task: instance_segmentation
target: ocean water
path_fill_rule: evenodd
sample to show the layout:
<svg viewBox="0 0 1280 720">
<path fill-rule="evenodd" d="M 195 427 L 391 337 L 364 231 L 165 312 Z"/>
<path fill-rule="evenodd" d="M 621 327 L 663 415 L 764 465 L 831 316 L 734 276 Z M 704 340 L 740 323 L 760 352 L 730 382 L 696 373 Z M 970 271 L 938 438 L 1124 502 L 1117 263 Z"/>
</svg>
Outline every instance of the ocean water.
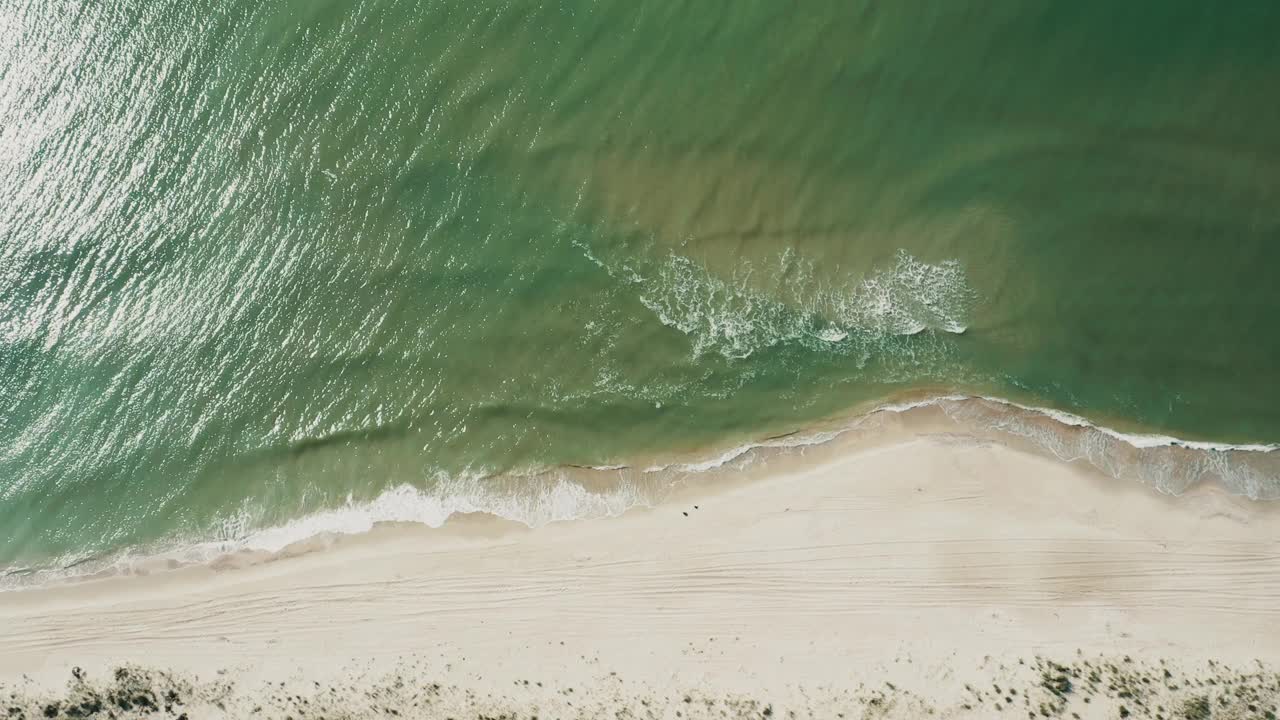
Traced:
<svg viewBox="0 0 1280 720">
<path fill-rule="evenodd" d="M 736 454 L 735 448 L 905 397 L 977 395 L 1002 401 L 940 400 L 950 414 L 1035 440 L 1049 452 L 1172 492 L 1209 480 L 1258 498 L 1280 497 L 1280 236 L 1280 4 L 1257 2 L 991 0 L 987 2 L 752 2 L 356 0 L 0 0 L 0 565 L 13 576 L 165 547 L 279 545 L 313 531 L 361 529 L 380 518 L 439 522 L 453 510 L 485 509 L 532 522 L 619 511 L 645 499 L 641 482 L 604 495 L 557 473 L 556 468 L 654 463 L 692 472 Z"/>
</svg>

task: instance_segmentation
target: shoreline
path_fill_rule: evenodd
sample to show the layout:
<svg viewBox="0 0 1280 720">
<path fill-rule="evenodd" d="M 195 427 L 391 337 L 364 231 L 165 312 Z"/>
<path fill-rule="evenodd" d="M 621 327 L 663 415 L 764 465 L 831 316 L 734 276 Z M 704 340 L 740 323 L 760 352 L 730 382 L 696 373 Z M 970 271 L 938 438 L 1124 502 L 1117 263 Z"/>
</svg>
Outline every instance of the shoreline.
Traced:
<svg viewBox="0 0 1280 720">
<path fill-rule="evenodd" d="M 916 389 L 786 432 L 725 447 L 607 466 L 561 465 L 530 473 L 468 478 L 453 490 L 422 489 L 402 484 L 369 501 L 300 516 L 283 524 L 255 529 L 240 537 L 220 540 L 168 539 L 145 548 L 131 548 L 44 565 L 0 568 L 0 594 L 51 585 L 88 581 L 118 575 L 148 574 L 207 563 L 265 560 L 341 536 L 369 533 L 384 524 L 413 523 L 437 529 L 461 514 L 490 514 L 532 527 L 558 522 L 609 517 L 662 502 L 670 486 L 714 481 L 718 474 L 740 472 L 766 455 L 795 453 L 845 440 L 856 434 L 858 447 L 870 447 L 914 427 L 950 426 L 947 431 L 970 434 L 1068 464 L 1082 462 L 1120 482 L 1136 482 L 1175 497 L 1200 484 L 1216 484 L 1237 495 L 1264 502 L 1280 499 L 1280 445 L 1211 443 L 1154 434 L 1121 432 L 1067 412 L 994 397 Z M 1147 477 L 1151 467 L 1170 476 L 1186 467 L 1199 474 L 1185 477 Z M 1244 477 L 1241 483 L 1226 477 L 1233 469 Z"/>
<path fill-rule="evenodd" d="M 941 425 L 915 422 L 888 427 L 877 443 L 858 433 L 797 451 L 766 454 L 748 465 L 673 487 L 663 502 L 614 517 L 530 527 L 480 514 L 456 518 L 438 529 L 404 523 L 297 546 L 269 558 L 235 557 L 146 576 L 122 576 L 0 594 L 0 684 L 26 698 L 49 698 L 67 683 L 75 666 L 100 679 L 122 664 L 138 663 L 202 683 L 233 683 L 235 690 L 199 716 L 234 717 L 275 701 L 263 696 L 269 683 L 348 688 L 353 699 L 396 674 L 446 688 L 429 713 L 398 704 L 405 717 L 431 717 L 442 706 L 582 718 L 583 708 L 624 708 L 637 717 L 718 717 L 726 702 L 757 701 L 748 717 L 765 707 L 823 716 L 823 708 L 854 708 L 887 682 L 912 696 L 896 700 L 902 718 L 930 706 L 946 717 L 988 717 L 991 709 L 964 700 L 964 685 L 1034 682 L 1046 664 L 1134 662 L 1133 669 L 1169 666 L 1180 677 L 1235 668 L 1241 675 L 1280 668 L 1280 644 L 1272 640 L 1280 612 L 1280 550 L 1273 532 L 1280 508 L 1201 485 L 1176 498 Z M 1107 696 L 1103 688 L 1082 717 L 1107 717 L 1129 699 Z M 717 700 L 700 716 L 685 706 L 681 694 Z M 672 701 L 660 712 L 643 715 L 644 699 Z M 1194 681 L 1183 681 L 1168 702 L 1183 702 Z M 1062 706 L 1079 713 L 1082 694 Z"/>
</svg>

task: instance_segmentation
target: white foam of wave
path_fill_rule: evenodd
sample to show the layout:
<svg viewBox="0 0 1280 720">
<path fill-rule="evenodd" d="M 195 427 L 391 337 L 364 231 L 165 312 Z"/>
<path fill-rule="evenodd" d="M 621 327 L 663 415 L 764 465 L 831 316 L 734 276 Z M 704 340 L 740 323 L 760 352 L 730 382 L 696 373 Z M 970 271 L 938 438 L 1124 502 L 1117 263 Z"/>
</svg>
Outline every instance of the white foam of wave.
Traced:
<svg viewBox="0 0 1280 720">
<path fill-rule="evenodd" d="M 692 338 L 694 356 L 713 350 L 729 358 L 744 358 L 761 349 L 803 337 L 808 329 L 804 314 L 747 286 L 742 280 L 722 280 L 686 257 L 671 255 L 644 284 L 638 299 L 664 324 Z"/>
<path fill-rule="evenodd" d="M 915 335 L 930 328 L 958 335 L 968 330 L 965 318 L 975 300 L 975 294 L 969 285 L 962 265 L 953 259 L 934 264 L 923 262 L 900 249 L 893 266 L 875 272 L 866 277 L 850 292 L 828 292 L 829 300 L 839 321 L 846 325 L 897 335 Z"/>
<path fill-rule="evenodd" d="M 277 553 L 299 543 L 318 538 L 368 533 L 379 523 L 414 523 L 437 529 L 457 514 L 484 513 L 533 527 L 564 521 L 614 517 L 632 508 L 652 505 L 654 494 L 622 479 L 607 490 L 594 491 L 555 472 L 538 476 L 497 480 L 480 476 L 438 477 L 436 487 L 426 490 L 407 485 L 392 487 L 368 502 L 350 500 L 342 506 L 311 513 L 275 526 L 255 527 L 254 513 L 246 509 L 222 521 L 210 537 L 175 539 L 159 547 L 137 548 L 100 558 L 62 558 L 28 574 L 16 573 L 0 579 L 0 592 L 50 581 L 107 574 L 130 574 L 206 562 L 241 552 Z M 612 466 L 602 471 L 619 470 L 622 466 Z"/>
<path fill-rule="evenodd" d="M 1255 452 L 1268 453 L 1280 450 L 1280 444 L 1246 443 L 1242 444 L 1188 440 L 1161 434 L 1129 433 L 1093 423 L 1085 418 L 1069 412 L 1048 408 L 1024 405 L 1010 400 L 985 396 L 973 396 L 979 399 L 1024 411 L 1043 415 L 1065 425 L 1093 430 L 1137 448 L 1170 447 L 1180 447 L 1194 450 L 1228 452 Z"/>
<path fill-rule="evenodd" d="M 578 243 L 585 257 L 614 277 L 638 287 L 638 300 L 664 324 L 690 337 L 695 357 L 711 351 L 732 359 L 742 359 L 759 350 L 796 341 L 820 350 L 847 347 L 849 339 L 915 335 L 928 330 L 957 334 L 967 331 L 967 317 L 976 296 L 970 287 L 962 265 L 954 259 L 935 264 L 923 262 L 900 249 L 893 264 L 842 284 L 823 281 L 814 264 L 785 251 L 779 258 L 778 269 L 761 276 L 749 261 L 740 262 L 730 276 L 722 277 L 690 259 L 673 253 L 660 262 L 642 265 L 629 260 L 609 263 Z"/>
<path fill-rule="evenodd" d="M 1137 448 L 1174 447 L 1208 451 L 1273 452 L 1280 450 L 1280 444 L 1245 443 L 1241 444 L 1188 440 L 1162 434 L 1128 433 L 1094 423 L 1083 417 L 1069 412 L 1056 409 L 1022 404 L 1011 400 L 989 396 L 977 395 L 949 394 L 900 403 L 887 403 L 876 406 L 871 412 L 906 412 L 913 409 L 938 405 L 949 402 L 954 403 L 979 400 L 1047 417 L 1063 425 L 1088 429 L 1098 432 Z"/>
<path fill-rule="evenodd" d="M 903 412 L 923 406 L 938 405 L 950 419 L 979 432 L 991 432 L 1022 438 L 1064 462 L 1084 461 L 1111 478 L 1139 482 L 1166 493 L 1177 495 L 1202 482 L 1216 482 L 1230 492 L 1257 500 L 1280 500 L 1280 464 L 1272 455 L 1280 446 L 1273 444 L 1192 441 L 1161 434 L 1129 433 L 1096 424 L 1076 414 L 1050 408 L 1035 407 L 995 397 L 950 395 L 903 404 L 881 406 L 881 410 Z M 1062 432 L 1063 428 L 1079 429 L 1075 434 Z"/>
<path fill-rule="evenodd" d="M 168 550 L 132 551 L 66 568 L 72 559 L 29 574 L 0 578 L 0 592 L 51 580 L 109 572 L 127 573 L 207 561 L 240 551 L 276 552 L 316 537 L 367 533 L 380 523 L 399 522 L 441 527 L 455 514 L 485 513 L 534 527 L 556 522 L 618 516 L 632 508 L 650 506 L 658 500 L 653 483 L 631 482 L 626 478 L 627 465 L 606 465 L 589 469 L 619 474 L 608 490 L 594 491 L 556 472 L 503 480 L 479 476 L 441 477 L 430 491 L 401 484 L 366 502 L 353 501 L 274 526 L 255 529 L 247 512 L 229 520 L 216 534 L 217 541 L 173 542 Z M 1206 478 L 1217 478 L 1229 491 L 1256 499 L 1280 499 L 1280 478 L 1272 471 L 1237 461 L 1241 454 L 1264 457 L 1280 449 L 1280 444 L 1194 442 L 1161 434 L 1126 433 L 1092 423 L 1079 415 L 988 396 L 948 394 L 907 401 L 882 404 L 838 428 L 769 438 L 735 446 L 700 460 L 644 467 L 641 476 L 660 472 L 703 473 L 748 460 L 754 450 L 821 445 L 859 427 L 881 413 L 905 413 L 922 408 L 939 407 L 945 415 L 960 423 L 981 422 L 980 428 L 1028 438 L 1063 461 L 1085 460 L 1112 477 L 1139 481 L 1173 495 Z M 1082 436 L 1069 436 L 1010 413 L 991 413 L 991 404 L 1085 431 Z M 1193 459 L 1168 454 L 1170 448 L 1197 452 Z M 1139 454 L 1135 459 L 1118 451 L 1117 443 Z"/>
<path fill-rule="evenodd" d="M 943 402 L 952 401 L 960 401 L 974 398 L 976 396 L 958 395 L 941 395 L 918 400 L 879 404 L 871 412 L 872 414 L 880 412 L 905 413 L 911 410 L 927 407 L 935 406 Z"/>
<path fill-rule="evenodd" d="M 219 552 L 242 549 L 276 552 L 292 544 L 323 534 L 364 534 L 380 522 L 410 522 L 440 528 L 453 514 L 481 512 L 535 527 L 554 522 L 617 516 L 634 507 L 651 505 L 655 500 L 651 491 L 624 480 L 608 491 L 596 492 L 559 475 L 552 480 L 514 491 L 512 485 L 484 480 L 478 477 L 440 478 L 434 490 L 426 491 L 405 485 L 389 490 L 368 503 L 356 503 L 310 515 L 276 527 L 248 532 L 235 541 L 216 544 Z M 1276 479 L 1251 467 L 1231 464 L 1224 452 L 1270 453 L 1280 449 L 1278 445 L 1217 443 L 1185 440 L 1166 435 L 1127 433 L 1095 424 L 1078 415 L 1056 409 L 1030 406 L 995 397 L 951 394 L 876 406 L 871 412 L 835 429 L 800 433 L 750 442 L 731 447 L 704 459 L 645 467 L 642 473 L 676 472 L 693 474 L 709 472 L 742 460 L 755 450 L 821 445 L 859 427 L 866 418 L 885 412 L 900 413 L 940 405 L 947 415 L 963 422 L 966 404 L 980 401 L 1046 418 L 1062 425 L 1083 429 L 1140 450 L 1164 447 L 1182 448 L 1208 453 L 1189 465 L 1184 459 L 1146 457 L 1145 475 L 1135 478 L 1166 491 L 1178 491 L 1208 472 L 1231 479 L 1231 490 L 1256 498 L 1275 493 Z M 1135 471 L 1105 445 L 1066 439 L 1059 433 L 1034 433 L 1029 426 L 1018 426 L 1016 416 L 984 417 L 987 428 L 1029 437 L 1064 460 L 1085 459 L 1114 477 L 1131 477 Z M 590 469 L 607 473 L 626 470 L 626 465 L 606 465 Z"/>
<path fill-rule="evenodd" d="M 1165 435 L 1155 434 L 1127 433 L 1103 426 L 1095 425 L 1084 418 L 1070 413 L 1050 409 L 1030 408 L 1012 403 L 1004 403 L 1021 409 L 1037 411 L 1065 425 L 1089 428 L 1138 448 L 1160 447 L 1164 446 L 1177 447 L 1206 451 L 1273 452 L 1280 448 L 1274 444 L 1240 444 L 1187 440 Z"/>
<path fill-rule="evenodd" d="M 730 448 L 705 460 L 652 466 L 645 469 L 644 473 L 652 473 L 668 471 L 675 471 L 689 473 L 701 473 L 721 468 L 758 449 L 779 448 L 796 448 L 824 444 L 853 429 L 857 425 L 850 425 L 839 429 L 826 431 L 816 431 L 805 434 L 794 434 L 747 443 Z"/>
<path fill-rule="evenodd" d="M 845 340 L 848 336 L 848 332 L 834 326 L 823 329 L 818 333 L 818 337 L 825 342 L 836 343 Z"/>
<path fill-rule="evenodd" d="M 404 484 L 388 490 L 369 502 L 349 502 L 343 507 L 323 511 L 274 527 L 253 531 L 233 543 L 237 549 L 277 552 L 293 544 L 321 535 L 349 535 L 369 532 L 377 523 L 413 523 L 435 528 L 442 527 L 454 514 L 485 513 L 533 527 L 555 522 L 617 516 L 629 509 L 650 503 L 652 499 L 633 485 L 623 483 L 605 492 L 592 491 L 563 477 L 529 490 L 514 491 L 506 483 L 488 483 L 475 477 L 444 481 L 430 492 Z"/>
</svg>

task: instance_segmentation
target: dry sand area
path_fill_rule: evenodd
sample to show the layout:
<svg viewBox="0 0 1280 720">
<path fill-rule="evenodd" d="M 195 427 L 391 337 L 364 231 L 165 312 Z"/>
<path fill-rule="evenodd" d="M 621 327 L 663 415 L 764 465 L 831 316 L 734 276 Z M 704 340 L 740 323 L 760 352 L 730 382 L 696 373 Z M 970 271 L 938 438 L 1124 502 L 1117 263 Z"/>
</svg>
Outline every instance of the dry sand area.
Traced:
<svg viewBox="0 0 1280 720">
<path fill-rule="evenodd" d="M 921 430 L 869 449 L 838 442 L 760 461 L 751 470 L 680 488 L 664 504 L 614 518 L 526 528 L 489 518 L 460 518 L 439 530 L 393 526 L 264 562 L 235 562 L 0 594 L 0 717 L 316 717 L 530 718 L 867 717 L 1274 717 L 1280 686 L 1280 524 L 1277 509 L 1205 487 L 1174 498 L 994 443 Z"/>
</svg>

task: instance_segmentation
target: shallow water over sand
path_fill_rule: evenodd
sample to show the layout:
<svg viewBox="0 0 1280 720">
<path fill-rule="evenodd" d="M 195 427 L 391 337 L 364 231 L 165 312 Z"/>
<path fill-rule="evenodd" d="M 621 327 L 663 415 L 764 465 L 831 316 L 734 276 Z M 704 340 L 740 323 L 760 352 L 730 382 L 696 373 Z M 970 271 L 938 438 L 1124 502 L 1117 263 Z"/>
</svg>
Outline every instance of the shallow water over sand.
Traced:
<svg viewBox="0 0 1280 720">
<path fill-rule="evenodd" d="M 443 0 L 367 0 L 358 3 L 0 0 L 0 566 L 47 566 L 173 542 L 226 543 L 348 508 L 390 503 L 386 516 L 462 502 L 516 503 L 511 477 L 543 477 L 549 468 L 625 464 L 647 457 L 718 457 L 718 450 L 803 427 L 926 386 L 1072 412 L 1109 427 L 1209 442 L 1268 445 L 1280 439 L 1276 261 L 1280 259 L 1280 107 L 1270 95 L 1280 71 L 1280 10 L 1263 3 L 1222 9 L 1189 2 L 986 3 L 970 10 L 927 3 L 818 3 L 801 13 L 769 3 L 578 2 L 474 5 Z M 1259 498 L 1275 496 L 1278 474 L 1249 454 L 1246 473 L 1212 450 L 1140 451 L 1102 441 L 1062 452 L 1172 490 L 1209 478 Z"/>
</svg>

